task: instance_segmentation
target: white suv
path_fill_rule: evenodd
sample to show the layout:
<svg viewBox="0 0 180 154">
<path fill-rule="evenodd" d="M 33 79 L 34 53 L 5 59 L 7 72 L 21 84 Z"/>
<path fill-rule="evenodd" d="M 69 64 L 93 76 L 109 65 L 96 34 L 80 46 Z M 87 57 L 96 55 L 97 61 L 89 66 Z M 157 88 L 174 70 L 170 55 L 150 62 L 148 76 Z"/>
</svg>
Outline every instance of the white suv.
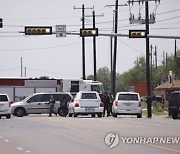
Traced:
<svg viewBox="0 0 180 154">
<path fill-rule="evenodd" d="M 0 94 L 0 120 L 2 116 L 4 116 L 8 119 L 12 118 L 11 117 L 11 103 L 7 94 Z"/>
<path fill-rule="evenodd" d="M 116 95 L 115 99 L 113 103 L 112 109 L 112 113 L 113 117 L 117 117 L 117 115 L 137 115 L 137 118 L 142 118 L 142 114 L 141 99 L 139 93 L 131 92 L 118 92 Z"/>
<path fill-rule="evenodd" d="M 90 114 L 94 118 L 97 113 L 98 117 L 102 117 L 104 106 L 103 108 L 103 103 L 102 103 L 98 93 L 96 91 L 84 92 L 80 91 L 82 92 L 78 92 L 75 97 L 73 102 L 69 104 L 69 117 L 73 117 L 71 116 L 77 117 L 79 115 L 88 115 Z"/>
</svg>

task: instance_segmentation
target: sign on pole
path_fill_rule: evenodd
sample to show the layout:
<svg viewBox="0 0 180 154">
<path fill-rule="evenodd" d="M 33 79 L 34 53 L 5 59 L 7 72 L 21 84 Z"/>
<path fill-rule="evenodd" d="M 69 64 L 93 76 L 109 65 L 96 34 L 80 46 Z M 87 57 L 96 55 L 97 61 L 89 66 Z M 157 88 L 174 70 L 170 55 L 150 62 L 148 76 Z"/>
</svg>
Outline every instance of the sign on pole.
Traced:
<svg viewBox="0 0 180 154">
<path fill-rule="evenodd" d="M 56 25 L 56 37 L 66 37 L 66 25 Z"/>
</svg>

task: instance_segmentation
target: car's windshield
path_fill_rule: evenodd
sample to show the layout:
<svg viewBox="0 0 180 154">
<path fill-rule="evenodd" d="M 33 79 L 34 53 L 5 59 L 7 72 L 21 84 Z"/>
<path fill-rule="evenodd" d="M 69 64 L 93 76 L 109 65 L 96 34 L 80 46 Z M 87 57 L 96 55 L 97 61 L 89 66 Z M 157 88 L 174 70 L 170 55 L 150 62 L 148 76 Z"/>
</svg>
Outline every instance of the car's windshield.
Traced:
<svg viewBox="0 0 180 154">
<path fill-rule="evenodd" d="M 8 99 L 6 95 L 0 95 L 0 102 L 7 101 L 8 101 Z"/>
<path fill-rule="evenodd" d="M 136 94 L 119 94 L 118 99 L 119 100 L 127 100 L 138 101 L 138 95 Z"/>
<path fill-rule="evenodd" d="M 176 93 L 178 92 L 174 93 L 171 93 L 171 97 L 169 98 L 173 98 L 171 99 L 176 98 L 180 97 L 180 93 Z"/>
<path fill-rule="evenodd" d="M 97 95 L 94 93 L 82 93 L 81 99 L 97 99 Z"/>
</svg>

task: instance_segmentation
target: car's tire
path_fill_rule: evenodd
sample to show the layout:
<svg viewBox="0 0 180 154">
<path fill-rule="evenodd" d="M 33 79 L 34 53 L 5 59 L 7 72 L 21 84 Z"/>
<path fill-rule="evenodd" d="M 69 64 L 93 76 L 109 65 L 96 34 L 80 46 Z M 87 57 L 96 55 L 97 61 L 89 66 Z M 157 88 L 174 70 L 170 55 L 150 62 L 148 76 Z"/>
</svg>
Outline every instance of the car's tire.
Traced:
<svg viewBox="0 0 180 154">
<path fill-rule="evenodd" d="M 94 118 L 95 118 L 95 114 L 91 114 L 91 117 Z"/>
<path fill-rule="evenodd" d="M 1 115 L 0 118 L 1 120 Z"/>
<path fill-rule="evenodd" d="M 72 117 L 73 113 L 69 113 L 69 117 Z"/>
<path fill-rule="evenodd" d="M 14 112 L 14 115 L 18 117 L 22 117 L 26 115 L 26 112 L 24 108 L 18 107 L 20 108 L 16 108 Z"/>
<path fill-rule="evenodd" d="M 112 113 L 112 114 L 113 117 L 117 117 L 117 114 L 116 113 Z"/>
<path fill-rule="evenodd" d="M 7 117 L 5 118 L 10 119 L 11 118 L 11 114 L 9 114 L 5 116 Z"/>
<path fill-rule="evenodd" d="M 97 114 L 99 118 L 102 118 L 102 113 L 99 113 Z"/>
<path fill-rule="evenodd" d="M 179 118 L 178 117 L 178 113 L 176 112 L 172 112 L 171 115 L 172 113 L 172 118 L 175 119 Z"/>
<path fill-rule="evenodd" d="M 137 118 L 142 118 L 142 113 L 138 114 L 137 113 Z"/>
</svg>

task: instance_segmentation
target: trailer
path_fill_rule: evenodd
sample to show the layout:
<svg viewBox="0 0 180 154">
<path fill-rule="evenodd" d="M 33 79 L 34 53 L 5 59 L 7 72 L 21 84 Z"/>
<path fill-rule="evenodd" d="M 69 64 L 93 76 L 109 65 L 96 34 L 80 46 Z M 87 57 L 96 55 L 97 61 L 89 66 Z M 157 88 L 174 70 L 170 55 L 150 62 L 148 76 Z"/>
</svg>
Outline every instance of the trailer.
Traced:
<svg viewBox="0 0 180 154">
<path fill-rule="evenodd" d="M 41 92 L 65 92 L 70 93 L 74 96 L 77 92 L 82 91 L 99 91 L 97 92 L 102 93 L 104 92 L 102 83 L 98 81 L 87 80 L 77 79 L 42 79 L 34 78 L 36 79 L 28 78 L 0 78 L 0 93 L 4 93 L 9 95 L 10 100 L 14 102 L 19 101 L 30 95 L 34 93 Z"/>
</svg>

